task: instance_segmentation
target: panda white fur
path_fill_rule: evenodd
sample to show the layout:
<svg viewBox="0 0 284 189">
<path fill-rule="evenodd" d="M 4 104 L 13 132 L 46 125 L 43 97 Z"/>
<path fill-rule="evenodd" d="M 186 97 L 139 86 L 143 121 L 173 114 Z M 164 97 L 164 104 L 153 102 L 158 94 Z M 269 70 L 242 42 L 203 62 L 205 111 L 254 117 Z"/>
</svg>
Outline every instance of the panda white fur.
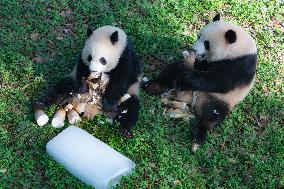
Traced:
<svg viewBox="0 0 284 189">
<path fill-rule="evenodd" d="M 245 32 L 242 28 L 220 20 L 219 14 L 214 17 L 213 21 L 204 27 L 199 34 L 198 39 L 194 44 L 189 52 L 184 52 L 185 58 L 185 62 L 180 62 L 171 64 L 164 70 L 160 74 L 155 80 L 149 82 L 146 86 L 146 90 L 150 93 L 155 94 L 159 94 L 169 89 L 174 89 L 167 93 L 168 97 L 174 100 L 185 102 L 192 105 L 198 120 L 197 126 L 193 127 L 192 132 L 195 142 L 193 146 L 193 151 L 195 151 L 197 146 L 204 144 L 206 141 L 208 131 L 212 130 L 216 125 L 223 121 L 230 112 L 235 107 L 237 103 L 241 102 L 249 92 L 253 85 L 256 73 L 257 57 L 257 51 L 255 42 L 250 35 Z M 194 61 L 186 61 L 191 59 L 194 55 Z"/>
<path fill-rule="evenodd" d="M 104 112 L 115 112 L 117 121 L 120 123 L 126 136 L 131 136 L 131 127 L 135 125 L 138 117 L 139 105 L 139 97 L 140 83 L 143 70 L 143 66 L 137 58 L 131 43 L 124 31 L 116 27 L 110 26 L 104 26 L 94 30 L 89 28 L 87 34 L 88 36 L 77 63 L 74 68 L 71 74 L 60 80 L 53 89 L 49 90 L 43 97 L 43 98 L 36 102 L 41 108 L 43 108 L 54 103 L 60 104 L 64 99 L 69 98 L 74 94 L 83 93 L 87 92 L 86 80 L 90 75 L 92 73 L 102 73 L 107 77 L 108 83 L 102 98 L 102 107 Z M 131 97 L 119 105 L 119 101 L 127 92 Z"/>
</svg>

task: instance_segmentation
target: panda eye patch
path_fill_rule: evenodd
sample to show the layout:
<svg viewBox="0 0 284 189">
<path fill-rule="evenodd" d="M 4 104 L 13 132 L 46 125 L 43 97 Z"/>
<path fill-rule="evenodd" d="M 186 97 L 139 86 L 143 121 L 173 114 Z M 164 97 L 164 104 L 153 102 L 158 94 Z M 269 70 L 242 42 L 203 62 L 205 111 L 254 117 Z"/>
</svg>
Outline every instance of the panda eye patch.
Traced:
<svg viewBox="0 0 284 189">
<path fill-rule="evenodd" d="M 92 60 L 92 56 L 90 54 L 87 59 L 89 62 Z"/>
<path fill-rule="evenodd" d="M 207 41 L 204 41 L 204 45 L 206 50 L 208 51 L 210 48 L 209 41 L 205 40 Z"/>
<path fill-rule="evenodd" d="M 100 63 L 103 65 L 105 65 L 107 63 L 104 57 L 103 57 L 99 59 Z"/>
</svg>

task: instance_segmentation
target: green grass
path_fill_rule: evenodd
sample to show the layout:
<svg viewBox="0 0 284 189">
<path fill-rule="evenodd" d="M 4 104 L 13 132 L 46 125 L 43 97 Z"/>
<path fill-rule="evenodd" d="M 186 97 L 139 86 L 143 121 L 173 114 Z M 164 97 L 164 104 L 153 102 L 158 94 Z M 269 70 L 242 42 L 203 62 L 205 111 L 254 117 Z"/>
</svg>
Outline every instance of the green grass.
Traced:
<svg viewBox="0 0 284 189">
<path fill-rule="evenodd" d="M 234 110 L 229 118 L 209 136 L 208 143 L 193 156 L 190 152 L 192 140 L 190 136 L 190 130 L 195 121 L 175 121 L 164 118 L 158 98 L 142 93 L 142 107 L 139 121 L 134 130 L 135 138 L 128 140 L 120 136 L 118 128 L 100 122 L 103 118 L 90 121 L 84 121 L 78 125 L 135 161 L 137 165 L 135 172 L 130 176 L 123 179 L 118 188 L 263 188 L 284 188 L 284 135 L 283 118 L 284 34 L 283 1 L 275 0 L 252 1 L 166 0 L 146 1 L 112 0 L 107 1 L 99 0 L 72 0 L 52 1 L 0 0 L 0 171 L 0 188 L 86 188 L 88 187 L 71 175 L 45 153 L 45 144 L 63 129 L 53 129 L 50 125 L 43 127 L 36 126 L 32 113 L 31 101 L 40 95 L 45 88 L 49 87 L 65 73 L 71 70 L 83 45 L 88 25 L 98 27 L 106 24 L 119 25 L 128 33 L 145 65 L 145 75 L 155 76 L 163 66 L 181 57 L 181 50 L 193 44 L 199 30 L 219 11 L 225 20 L 241 25 L 255 38 L 258 46 L 258 68 L 256 84 L 247 98 Z M 48 109 L 50 117 L 56 107 L 52 107 Z"/>
</svg>

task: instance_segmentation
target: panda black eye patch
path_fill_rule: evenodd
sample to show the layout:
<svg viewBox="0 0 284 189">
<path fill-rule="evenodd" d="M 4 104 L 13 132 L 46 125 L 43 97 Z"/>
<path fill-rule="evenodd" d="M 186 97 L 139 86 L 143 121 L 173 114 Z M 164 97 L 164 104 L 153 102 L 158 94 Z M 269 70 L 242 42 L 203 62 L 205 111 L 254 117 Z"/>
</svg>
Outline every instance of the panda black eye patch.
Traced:
<svg viewBox="0 0 284 189">
<path fill-rule="evenodd" d="M 106 63 L 106 61 L 104 57 L 103 57 L 99 59 L 100 63 L 103 65 L 107 64 Z"/>
<path fill-rule="evenodd" d="M 204 45 L 206 50 L 208 51 L 210 48 L 209 41 L 205 40 L 207 41 L 204 41 Z"/>
<path fill-rule="evenodd" d="M 89 62 L 92 60 L 92 56 L 90 54 L 87 59 Z"/>
</svg>

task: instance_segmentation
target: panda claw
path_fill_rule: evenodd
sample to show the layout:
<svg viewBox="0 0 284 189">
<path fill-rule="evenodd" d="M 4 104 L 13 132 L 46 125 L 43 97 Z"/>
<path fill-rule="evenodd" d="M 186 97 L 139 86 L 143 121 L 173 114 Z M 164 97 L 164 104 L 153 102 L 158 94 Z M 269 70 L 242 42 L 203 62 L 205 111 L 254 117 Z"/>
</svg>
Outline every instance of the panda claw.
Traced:
<svg viewBox="0 0 284 189">
<path fill-rule="evenodd" d="M 126 138 L 131 139 L 129 138 L 133 138 L 133 135 L 131 131 L 127 129 L 125 129 L 121 132 L 123 132 L 123 136 Z"/>
<path fill-rule="evenodd" d="M 146 76 L 142 78 L 142 82 L 145 84 L 149 82 L 149 80 Z"/>
</svg>

